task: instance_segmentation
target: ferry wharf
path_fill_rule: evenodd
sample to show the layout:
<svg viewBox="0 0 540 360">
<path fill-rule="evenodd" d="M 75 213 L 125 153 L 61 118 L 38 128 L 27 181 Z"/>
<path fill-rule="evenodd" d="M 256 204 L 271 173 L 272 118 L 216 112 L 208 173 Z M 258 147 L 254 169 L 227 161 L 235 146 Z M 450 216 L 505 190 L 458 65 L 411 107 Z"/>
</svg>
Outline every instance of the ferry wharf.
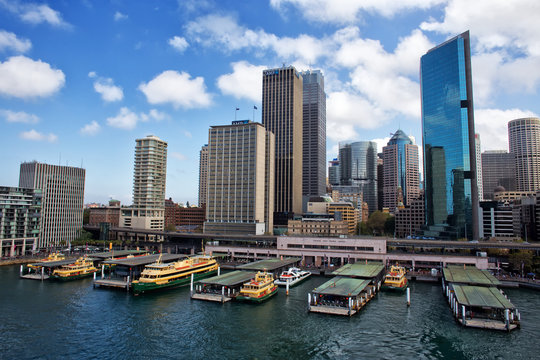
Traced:
<svg viewBox="0 0 540 360">
<path fill-rule="evenodd" d="M 311 312 L 337 315 L 352 316 L 361 310 L 375 295 L 380 289 L 384 275 L 384 265 L 378 262 L 374 263 L 367 263 L 360 263 L 348 264 L 338 269 L 332 273 L 335 277 L 316 288 L 310 293 L 308 293 L 308 310 Z"/>
<path fill-rule="evenodd" d="M 498 288 L 502 283 L 486 270 L 481 270 L 474 267 L 449 266 L 443 269 L 443 276 L 442 287 L 456 321 L 462 325 L 468 327 L 495 330 L 510 331 L 520 327 L 520 313 L 516 308 L 509 300 L 502 290 Z"/>
<path fill-rule="evenodd" d="M 75 262 L 77 258 L 72 258 L 63 260 L 56 261 L 52 261 L 40 262 L 31 264 L 36 271 L 32 272 L 32 268 L 21 265 L 20 270 L 20 277 L 24 279 L 39 280 L 43 281 L 48 279 L 55 269 L 59 268 L 62 266 L 71 264 Z"/>
<path fill-rule="evenodd" d="M 302 258 L 296 257 L 289 257 L 287 258 L 272 258 L 264 259 L 249 263 L 236 266 L 235 265 L 235 269 L 239 270 L 255 272 L 260 271 L 265 271 L 274 275 L 274 279 L 278 277 L 282 271 L 288 270 L 288 268 L 294 266 L 298 266 Z"/>
<path fill-rule="evenodd" d="M 94 288 L 98 287 L 113 288 L 119 288 L 129 290 L 132 281 L 138 279 L 145 266 L 153 263 L 157 261 L 160 255 L 161 254 L 147 255 L 140 255 L 131 257 L 127 257 L 116 254 L 117 258 L 105 260 L 101 262 L 102 271 L 101 274 L 101 278 L 97 278 L 94 274 Z M 180 254 L 162 254 L 162 259 L 160 260 L 164 263 L 176 261 L 186 257 L 186 255 Z M 104 271 L 105 268 L 110 268 L 109 276 L 105 278 Z"/>
<path fill-rule="evenodd" d="M 196 283 L 194 289 L 191 293 L 191 298 L 194 299 L 218 302 L 224 303 L 230 301 L 235 298 L 243 284 L 255 278 L 255 273 L 246 271 L 237 270 L 228 273 L 201 280 Z"/>
</svg>

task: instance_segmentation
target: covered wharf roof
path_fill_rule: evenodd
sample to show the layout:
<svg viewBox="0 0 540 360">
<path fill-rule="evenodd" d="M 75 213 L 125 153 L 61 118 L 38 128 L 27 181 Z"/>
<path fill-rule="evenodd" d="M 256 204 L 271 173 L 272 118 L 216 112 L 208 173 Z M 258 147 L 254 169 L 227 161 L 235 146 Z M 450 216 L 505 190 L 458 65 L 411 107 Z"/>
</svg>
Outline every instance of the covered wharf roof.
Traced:
<svg viewBox="0 0 540 360">
<path fill-rule="evenodd" d="M 90 256 L 93 258 L 97 258 L 102 260 L 107 259 L 114 258 L 125 257 L 129 255 L 135 255 L 133 256 L 141 255 L 147 253 L 147 251 L 143 250 L 120 250 L 116 251 L 110 251 L 106 252 L 92 253 Z"/>
<path fill-rule="evenodd" d="M 297 257 L 293 257 L 289 258 L 285 258 L 282 260 L 276 258 L 259 260 L 254 262 L 238 266 L 237 268 L 242 270 L 263 271 L 274 271 L 282 267 L 290 266 L 300 261 L 301 259 Z"/>
<path fill-rule="evenodd" d="M 314 294 L 330 295 L 341 296 L 356 296 L 360 294 L 369 284 L 371 280 L 359 279 L 338 276 L 331 279 L 313 290 Z"/>
<path fill-rule="evenodd" d="M 370 279 L 376 277 L 383 271 L 384 267 L 383 263 L 373 262 L 368 262 L 367 264 L 363 263 L 348 264 L 334 271 L 332 275 L 353 277 L 360 278 L 368 278 Z"/>
<path fill-rule="evenodd" d="M 515 307 L 506 297 L 502 295 L 498 289 L 494 287 L 459 285 L 453 284 L 454 292 L 457 300 L 459 304 L 467 306 L 482 307 L 486 307 L 500 309 L 514 309 Z"/>
<path fill-rule="evenodd" d="M 212 277 L 198 281 L 198 283 L 209 285 L 227 286 L 230 287 L 240 285 L 245 283 L 254 278 L 255 278 L 255 273 L 237 270 L 217 276 Z"/>
<path fill-rule="evenodd" d="M 486 270 L 481 270 L 473 266 L 469 266 L 464 268 L 463 266 L 449 266 L 443 269 L 443 273 L 445 281 L 453 283 L 465 284 L 470 285 L 479 285 L 496 286 L 500 285 L 500 281 L 491 274 Z"/>
<path fill-rule="evenodd" d="M 130 267 L 146 265 L 151 264 L 157 261 L 159 257 L 159 254 L 150 255 L 138 256 L 129 258 L 115 259 L 107 260 L 103 261 L 103 264 L 113 264 L 117 265 L 130 266 Z M 175 261 L 187 257 L 186 255 L 182 254 L 163 254 L 161 261 L 164 263 Z"/>
<path fill-rule="evenodd" d="M 65 265 L 73 264 L 78 259 L 76 258 L 72 258 L 70 259 L 55 261 L 51 261 L 35 263 L 34 263 L 30 265 L 48 268 L 59 267 Z"/>
</svg>

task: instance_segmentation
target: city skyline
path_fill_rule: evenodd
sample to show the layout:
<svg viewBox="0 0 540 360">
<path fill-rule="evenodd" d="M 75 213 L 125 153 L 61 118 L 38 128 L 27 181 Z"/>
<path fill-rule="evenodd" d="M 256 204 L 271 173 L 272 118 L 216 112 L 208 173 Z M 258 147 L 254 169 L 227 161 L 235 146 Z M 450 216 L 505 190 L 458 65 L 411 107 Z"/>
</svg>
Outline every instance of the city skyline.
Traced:
<svg viewBox="0 0 540 360">
<path fill-rule="evenodd" d="M 236 116 L 261 122 L 262 69 L 293 65 L 299 70 L 320 69 L 324 76 L 327 95 L 327 161 L 337 157 L 339 141 L 376 141 L 379 153 L 395 129 L 402 129 L 421 145 L 419 59 L 428 49 L 469 29 L 471 34 L 472 69 L 476 130 L 484 140 L 482 150 L 508 150 L 506 124 L 513 119 L 539 115 L 540 53 L 536 45 L 540 7 L 532 1 L 523 1 L 508 9 L 500 2 L 479 1 L 472 5 L 460 0 L 362 6 L 352 1 L 348 7 L 338 1 L 317 3 L 321 6 L 308 7 L 297 0 L 266 2 L 181 2 L 152 4 L 147 2 L 75 3 L 0 1 L 0 78 L 4 80 L 0 86 L 1 161 L 4 166 L 0 178 L 0 186 L 16 186 L 19 166 L 27 160 L 86 168 L 85 202 L 106 202 L 112 196 L 127 205 L 131 203 L 132 167 L 132 143 L 136 139 L 153 133 L 169 143 L 166 198 L 197 204 L 199 149 L 205 144 L 209 126 L 229 124 Z"/>
</svg>

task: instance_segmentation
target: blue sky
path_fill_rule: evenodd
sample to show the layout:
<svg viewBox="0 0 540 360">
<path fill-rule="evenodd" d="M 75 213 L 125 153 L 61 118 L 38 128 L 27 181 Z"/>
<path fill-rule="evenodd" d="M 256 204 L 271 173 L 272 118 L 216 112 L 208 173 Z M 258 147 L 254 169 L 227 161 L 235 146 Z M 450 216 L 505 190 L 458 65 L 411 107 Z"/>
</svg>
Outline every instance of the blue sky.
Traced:
<svg viewBox="0 0 540 360">
<path fill-rule="evenodd" d="M 481 134 L 482 150 L 507 149 L 507 122 L 515 118 L 540 115 L 540 21 L 540 3 L 536 0 L 401 0 L 267 0 L 228 0 L 152 1 L 148 0 L 74 1 L 35 1 L 0 0 L 0 185 L 17 186 L 20 162 L 34 160 L 54 164 L 82 166 L 86 169 L 85 202 L 105 202 L 112 197 L 131 204 L 135 139 L 153 133 L 168 142 L 167 196 L 178 202 L 197 203 L 199 149 L 207 142 L 208 126 L 226 124 L 234 119 L 236 106 L 238 119 L 253 118 L 253 105 L 258 106 L 254 119 L 260 122 L 262 69 L 292 64 L 299 70 L 320 69 L 324 72 L 327 97 L 327 159 L 337 156 L 337 142 L 347 140 L 377 140 L 380 152 L 392 132 L 400 127 L 421 145 L 419 58 L 431 47 L 466 30 L 471 31 L 472 63 L 476 130 Z"/>
</svg>

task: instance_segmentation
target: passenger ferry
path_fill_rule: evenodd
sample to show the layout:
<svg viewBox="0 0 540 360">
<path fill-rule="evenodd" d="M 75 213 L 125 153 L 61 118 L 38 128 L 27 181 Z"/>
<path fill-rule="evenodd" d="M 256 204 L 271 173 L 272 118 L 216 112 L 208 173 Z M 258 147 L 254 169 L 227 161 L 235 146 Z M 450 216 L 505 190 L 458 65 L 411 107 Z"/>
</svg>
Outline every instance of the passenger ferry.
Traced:
<svg viewBox="0 0 540 360">
<path fill-rule="evenodd" d="M 243 284 L 237 297 L 236 298 L 237 300 L 246 301 L 251 301 L 259 303 L 266 300 L 277 293 L 277 285 L 275 285 L 273 275 L 269 274 L 265 272 L 257 272 L 254 279 L 253 279 L 248 282 Z"/>
<path fill-rule="evenodd" d="M 290 287 L 298 284 L 308 278 L 311 274 L 310 272 L 301 270 L 301 269 L 295 267 L 291 267 L 286 271 L 282 272 L 278 279 L 274 283 L 280 286 L 286 286 L 288 282 Z"/>
<path fill-rule="evenodd" d="M 405 268 L 395 265 L 396 266 L 391 266 L 390 271 L 386 274 L 384 282 L 382 286 L 382 290 L 390 290 L 405 291 L 408 285 L 408 282 L 406 276 L 406 272 Z"/>
<path fill-rule="evenodd" d="M 211 276 L 217 273 L 218 264 L 215 258 L 211 256 L 201 255 L 187 258 L 176 262 L 166 263 L 161 263 L 161 255 L 155 263 L 146 266 L 139 279 L 132 282 L 132 289 L 135 295 L 149 291 L 160 289 L 180 286 L 189 284 L 191 280 L 191 274 L 194 274 L 194 281 Z"/>
<path fill-rule="evenodd" d="M 85 257 L 81 257 L 71 264 L 61 266 L 59 269 L 55 269 L 49 279 L 56 280 L 60 280 L 64 281 L 69 280 L 74 280 L 90 276 L 95 273 L 99 271 L 93 264 L 93 262 L 89 260 Z"/>
</svg>

